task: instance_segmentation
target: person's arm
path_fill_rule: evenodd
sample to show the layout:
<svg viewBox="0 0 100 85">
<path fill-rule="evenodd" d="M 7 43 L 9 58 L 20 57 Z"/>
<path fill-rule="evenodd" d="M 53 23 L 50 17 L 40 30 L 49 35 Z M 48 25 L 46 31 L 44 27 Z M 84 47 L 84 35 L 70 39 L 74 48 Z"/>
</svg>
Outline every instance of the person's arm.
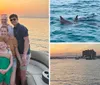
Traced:
<svg viewBox="0 0 100 85">
<path fill-rule="evenodd" d="M 18 50 L 17 46 L 15 49 L 16 53 L 16 55 L 20 63 L 21 64 L 22 64 L 22 60 L 20 55 L 18 51 Z"/>
<path fill-rule="evenodd" d="M 22 36 L 24 40 L 24 50 L 23 54 L 26 55 L 27 55 L 27 54 L 29 47 L 29 39 L 28 30 L 25 26 L 23 29 Z"/>
<path fill-rule="evenodd" d="M 26 58 L 29 47 L 29 38 L 28 37 L 24 37 L 24 50 L 22 58 L 23 65 L 26 65 Z"/>
<path fill-rule="evenodd" d="M 10 55 L 10 64 L 6 70 L 5 69 L 6 72 L 12 67 L 13 63 L 13 58 L 11 54 Z"/>
<path fill-rule="evenodd" d="M 26 55 L 27 55 L 27 54 L 29 47 L 29 40 L 28 36 L 26 37 L 24 37 L 24 50 L 23 55 Z M 25 57 L 26 56 L 24 56 L 24 57 Z"/>
<path fill-rule="evenodd" d="M 24 39 L 24 50 L 22 58 L 22 62 L 26 65 L 26 58 L 29 47 L 29 36 L 28 38 L 29 34 L 28 36 L 28 31 L 26 27 L 24 27 L 22 33 L 22 35 Z"/>
<path fill-rule="evenodd" d="M 28 36 L 26 37 L 24 37 L 24 53 L 22 54 L 27 54 L 29 47 L 29 40 Z"/>
<path fill-rule="evenodd" d="M 20 63 L 20 66 L 22 64 L 22 60 L 17 47 L 18 47 L 18 45 L 17 41 L 15 37 L 13 37 L 13 42 L 16 54 L 16 56 L 18 59 Z"/>
</svg>

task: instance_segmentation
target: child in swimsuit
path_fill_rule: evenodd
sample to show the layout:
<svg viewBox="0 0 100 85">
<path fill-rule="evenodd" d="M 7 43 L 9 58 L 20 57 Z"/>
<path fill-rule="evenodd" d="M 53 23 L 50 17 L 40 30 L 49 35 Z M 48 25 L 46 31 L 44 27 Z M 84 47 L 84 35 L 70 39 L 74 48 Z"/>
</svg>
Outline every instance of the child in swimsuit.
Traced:
<svg viewBox="0 0 100 85">
<path fill-rule="evenodd" d="M 8 50 L 7 45 L 4 41 L 0 41 L 0 85 L 9 85 L 10 84 L 10 80 L 13 68 L 12 70 L 12 67 L 13 62 L 11 52 Z"/>
</svg>

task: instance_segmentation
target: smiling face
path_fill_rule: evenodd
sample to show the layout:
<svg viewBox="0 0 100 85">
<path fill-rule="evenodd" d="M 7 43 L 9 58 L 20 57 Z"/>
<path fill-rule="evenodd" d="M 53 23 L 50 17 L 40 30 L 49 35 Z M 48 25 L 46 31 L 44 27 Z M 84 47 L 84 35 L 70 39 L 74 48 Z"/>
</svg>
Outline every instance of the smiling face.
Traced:
<svg viewBox="0 0 100 85">
<path fill-rule="evenodd" d="M 8 23 L 7 22 L 7 19 L 1 19 L 1 23 L 4 24 Z"/>
<path fill-rule="evenodd" d="M 18 21 L 19 20 L 15 17 L 11 17 L 13 18 L 10 18 L 11 23 L 15 26 L 17 25 Z"/>
<path fill-rule="evenodd" d="M 2 41 L 1 43 L 0 41 L 0 49 L 6 49 L 7 48 L 7 44 L 6 43 Z"/>
<path fill-rule="evenodd" d="M 2 14 L 1 17 L 1 24 L 7 24 L 8 19 L 7 21 L 7 15 L 6 14 Z"/>
<path fill-rule="evenodd" d="M 2 37 L 8 36 L 8 29 L 6 27 L 2 27 L 1 29 L 0 27 L 0 33 Z"/>
</svg>

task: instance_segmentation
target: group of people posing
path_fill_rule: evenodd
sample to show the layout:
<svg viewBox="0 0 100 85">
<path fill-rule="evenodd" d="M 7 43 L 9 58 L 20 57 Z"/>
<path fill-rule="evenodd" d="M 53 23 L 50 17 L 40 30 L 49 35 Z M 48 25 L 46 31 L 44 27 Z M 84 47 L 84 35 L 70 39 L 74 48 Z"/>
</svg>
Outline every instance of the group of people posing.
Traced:
<svg viewBox="0 0 100 85">
<path fill-rule="evenodd" d="M 0 33 L 0 85 L 17 85 L 16 82 L 16 78 L 21 80 L 21 85 L 26 85 L 26 74 L 27 66 L 29 63 L 31 55 L 30 50 L 29 37 L 28 33 L 28 29 L 24 26 L 18 22 L 18 16 L 15 14 L 11 14 L 9 17 L 10 20 L 12 25 L 13 25 L 13 27 L 7 23 L 8 18 L 6 14 L 2 14 L 1 16 Z M 17 68 L 19 69 L 17 72 Z M 16 72 L 18 73 L 16 76 Z"/>
</svg>

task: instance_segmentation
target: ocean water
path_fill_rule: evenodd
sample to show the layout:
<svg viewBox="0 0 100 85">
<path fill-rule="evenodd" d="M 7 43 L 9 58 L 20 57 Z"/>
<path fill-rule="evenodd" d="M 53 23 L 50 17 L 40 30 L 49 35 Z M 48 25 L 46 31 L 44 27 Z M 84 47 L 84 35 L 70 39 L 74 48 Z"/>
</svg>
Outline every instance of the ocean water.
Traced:
<svg viewBox="0 0 100 85">
<path fill-rule="evenodd" d="M 85 60 L 81 59 L 83 60 L 65 59 L 66 60 L 62 59 L 51 59 L 51 80 L 50 85 L 100 85 L 100 60 Z"/>
<path fill-rule="evenodd" d="M 19 18 L 19 22 L 27 27 L 29 32 L 29 36 L 30 42 L 31 50 L 40 51 L 42 51 L 49 52 L 48 47 L 49 49 L 49 30 L 48 19 L 46 18 Z"/>
<path fill-rule="evenodd" d="M 100 42 L 100 13 L 100 0 L 58 0 L 60 1 L 56 0 L 49 0 L 51 1 L 50 4 L 50 21 L 51 19 L 50 23 L 50 27 L 51 25 L 50 30 L 51 28 L 50 33 L 51 39 L 50 37 L 51 42 Z M 63 16 L 64 18 L 65 19 L 71 21 L 72 23 L 76 15 L 78 15 L 80 19 L 81 18 L 85 18 L 78 21 L 80 22 L 76 23 L 75 23 L 71 25 L 61 25 L 60 22 L 60 16 Z"/>
</svg>

